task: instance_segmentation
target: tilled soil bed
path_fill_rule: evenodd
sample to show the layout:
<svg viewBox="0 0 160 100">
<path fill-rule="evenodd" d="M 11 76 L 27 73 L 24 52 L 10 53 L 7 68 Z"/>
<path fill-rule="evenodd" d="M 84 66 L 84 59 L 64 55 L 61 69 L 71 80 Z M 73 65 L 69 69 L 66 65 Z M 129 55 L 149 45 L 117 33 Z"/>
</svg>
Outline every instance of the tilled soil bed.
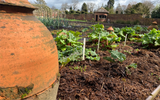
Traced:
<svg viewBox="0 0 160 100">
<path fill-rule="evenodd" d="M 116 48 L 119 52 L 126 54 L 126 59 L 125 61 L 121 63 L 115 62 L 114 63 L 103 59 L 103 57 L 110 56 L 110 53 L 106 50 L 102 51 L 101 49 L 98 53 L 101 57 L 100 61 L 94 61 L 88 60 L 77 62 L 71 62 L 66 66 L 60 70 L 61 76 L 59 89 L 57 97 L 57 100 L 145 100 L 160 83 L 160 49 L 158 48 L 147 50 L 148 49 L 143 49 L 141 48 L 141 44 L 133 42 L 127 42 L 127 44 L 125 47 L 122 42 L 118 45 L 120 46 Z M 137 68 L 130 68 L 129 70 L 130 74 L 129 75 L 126 71 L 126 67 L 132 63 L 136 63 L 137 64 Z M 88 42 L 86 48 L 94 48 L 95 46 Z M 84 70 L 77 69 L 73 69 L 77 66 L 84 68 L 82 69 Z M 159 96 L 157 96 L 155 100 L 160 100 Z"/>
</svg>

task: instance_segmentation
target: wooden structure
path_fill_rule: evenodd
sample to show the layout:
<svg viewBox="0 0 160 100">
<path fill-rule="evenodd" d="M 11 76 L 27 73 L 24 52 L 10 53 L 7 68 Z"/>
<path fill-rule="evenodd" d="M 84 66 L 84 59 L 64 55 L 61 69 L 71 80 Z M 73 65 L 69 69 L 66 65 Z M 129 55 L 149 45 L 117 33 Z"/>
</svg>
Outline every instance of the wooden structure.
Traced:
<svg viewBox="0 0 160 100">
<path fill-rule="evenodd" d="M 98 21 L 103 22 L 107 21 L 107 16 L 109 13 L 107 10 L 102 7 L 100 8 L 96 11 L 94 13 L 94 17 L 95 21 Z"/>
</svg>

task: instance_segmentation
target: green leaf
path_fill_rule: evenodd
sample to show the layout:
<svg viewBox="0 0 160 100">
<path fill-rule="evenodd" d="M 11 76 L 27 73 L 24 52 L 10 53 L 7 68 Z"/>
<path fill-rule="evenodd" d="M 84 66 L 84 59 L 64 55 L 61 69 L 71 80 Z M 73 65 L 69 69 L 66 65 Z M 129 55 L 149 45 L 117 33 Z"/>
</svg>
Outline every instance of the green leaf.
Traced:
<svg viewBox="0 0 160 100">
<path fill-rule="evenodd" d="M 126 55 L 122 53 L 118 52 L 118 50 L 112 50 L 111 53 L 111 57 L 114 57 L 112 58 L 117 59 L 121 62 L 122 62 L 126 59 Z"/>
<path fill-rule="evenodd" d="M 62 47 L 61 50 L 64 51 L 66 50 L 66 47 Z"/>
<path fill-rule="evenodd" d="M 63 58 L 65 59 L 61 62 L 64 67 L 66 65 L 71 61 L 70 58 Z"/>
<path fill-rule="evenodd" d="M 74 68 L 76 70 L 80 68 L 77 66 L 72 68 Z"/>
<path fill-rule="evenodd" d="M 120 45 L 111 45 L 111 48 L 115 48 L 119 46 Z"/>
<path fill-rule="evenodd" d="M 129 65 L 128 68 L 137 68 L 137 64 L 135 63 L 133 63 Z"/>
<path fill-rule="evenodd" d="M 81 31 L 84 32 L 85 32 L 89 29 L 87 28 L 85 28 Z"/>
<path fill-rule="evenodd" d="M 159 46 L 160 44 L 160 38 L 155 41 L 155 46 Z"/>
<path fill-rule="evenodd" d="M 96 52 L 91 50 L 91 47 L 90 49 L 86 49 L 85 51 L 85 55 L 87 59 L 94 60 L 95 60 L 99 61 L 100 59 L 100 58 Z"/>
<path fill-rule="evenodd" d="M 105 59 L 111 62 L 115 62 L 115 60 L 110 57 L 103 57 L 103 59 Z"/>
</svg>

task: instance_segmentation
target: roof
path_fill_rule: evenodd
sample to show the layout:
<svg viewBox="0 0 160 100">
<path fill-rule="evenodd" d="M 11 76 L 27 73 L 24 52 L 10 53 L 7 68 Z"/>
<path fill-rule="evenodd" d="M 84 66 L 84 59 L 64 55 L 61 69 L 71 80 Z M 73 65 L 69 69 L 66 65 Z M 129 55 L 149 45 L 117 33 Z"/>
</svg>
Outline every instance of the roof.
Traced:
<svg viewBox="0 0 160 100">
<path fill-rule="evenodd" d="M 94 12 L 101 12 L 108 13 L 110 12 L 106 10 L 106 9 L 102 7 L 100 8 L 96 11 Z"/>
</svg>

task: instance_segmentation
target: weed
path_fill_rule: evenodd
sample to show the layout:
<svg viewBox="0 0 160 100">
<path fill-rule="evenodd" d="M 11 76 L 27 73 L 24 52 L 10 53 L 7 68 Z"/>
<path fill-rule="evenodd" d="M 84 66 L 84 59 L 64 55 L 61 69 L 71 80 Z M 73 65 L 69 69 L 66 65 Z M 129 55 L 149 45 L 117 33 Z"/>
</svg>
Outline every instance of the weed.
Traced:
<svg viewBox="0 0 160 100">
<path fill-rule="evenodd" d="M 77 66 L 72 68 L 75 70 L 81 70 L 81 72 L 86 71 L 86 67 L 88 66 L 85 66 L 84 68 L 81 66 Z"/>
<path fill-rule="evenodd" d="M 125 50 L 123 51 L 129 54 L 131 54 L 131 53 L 130 49 L 129 51 L 127 50 Z"/>
<path fill-rule="evenodd" d="M 75 63 L 73 62 L 69 63 L 72 65 Z"/>
<path fill-rule="evenodd" d="M 77 67 L 73 67 L 74 70 L 77 70 L 81 67 L 75 66 Z"/>
<path fill-rule="evenodd" d="M 139 49 L 137 47 L 136 52 L 139 53 Z"/>
<path fill-rule="evenodd" d="M 73 70 L 72 67 L 69 67 L 69 69 Z"/>
<path fill-rule="evenodd" d="M 137 68 L 137 64 L 135 63 L 134 63 L 130 64 L 130 65 L 126 67 L 126 71 L 127 75 L 131 75 L 130 68 Z"/>
</svg>

